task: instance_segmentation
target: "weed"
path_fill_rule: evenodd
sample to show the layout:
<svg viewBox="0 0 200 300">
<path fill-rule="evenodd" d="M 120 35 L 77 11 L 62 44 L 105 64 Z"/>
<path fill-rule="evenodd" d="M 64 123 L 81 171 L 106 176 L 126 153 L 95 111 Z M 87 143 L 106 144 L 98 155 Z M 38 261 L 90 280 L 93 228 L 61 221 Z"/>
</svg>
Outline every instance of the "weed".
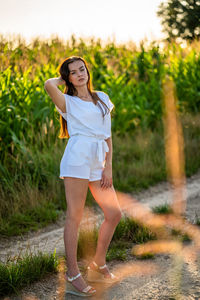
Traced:
<svg viewBox="0 0 200 300">
<path fill-rule="evenodd" d="M 133 253 L 135 252 L 131 253 L 134 255 L 139 259 L 145 260 L 146 259 L 151 259 L 155 258 L 155 254 L 150 252 L 144 253 L 140 255 L 136 255 Z"/>
<path fill-rule="evenodd" d="M 161 205 L 160 205 L 152 208 L 153 213 L 160 214 L 169 214 L 173 213 L 173 211 L 170 205 L 166 203 Z"/>
<path fill-rule="evenodd" d="M 197 214 L 196 212 L 195 215 L 195 224 L 199 226 L 200 226 L 200 219 Z"/>
<path fill-rule="evenodd" d="M 176 229 L 172 229 L 171 232 L 172 236 L 174 236 L 178 238 L 183 242 L 191 241 L 192 240 L 190 236 L 186 233 L 183 233 L 183 235 L 181 231 Z"/>
<path fill-rule="evenodd" d="M 113 236 L 113 241 L 121 240 L 130 241 L 133 243 L 143 243 L 149 240 L 151 240 L 156 239 L 156 235 L 149 229 L 143 225 L 139 222 L 131 218 L 123 217 L 117 226 Z"/>
</svg>

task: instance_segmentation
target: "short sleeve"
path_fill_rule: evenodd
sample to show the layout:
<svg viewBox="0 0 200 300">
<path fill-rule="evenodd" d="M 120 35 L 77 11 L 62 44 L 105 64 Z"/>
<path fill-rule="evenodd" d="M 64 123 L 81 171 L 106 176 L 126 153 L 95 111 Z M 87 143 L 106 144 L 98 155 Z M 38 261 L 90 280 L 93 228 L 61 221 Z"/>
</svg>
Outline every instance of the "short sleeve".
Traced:
<svg viewBox="0 0 200 300">
<path fill-rule="evenodd" d="M 67 117 L 68 107 L 67 103 L 68 99 L 67 95 L 68 96 L 67 94 L 63 94 L 65 98 L 66 108 L 66 113 L 63 113 L 55 104 L 56 109 L 63 118 L 67 121 Z"/>
<path fill-rule="evenodd" d="M 109 97 L 106 93 L 102 92 L 101 91 L 100 96 L 102 96 L 102 101 L 103 99 L 105 103 L 108 107 L 110 111 L 111 112 L 114 107 L 114 105 L 111 101 Z"/>
<path fill-rule="evenodd" d="M 114 105 L 111 101 L 108 95 L 108 106 L 110 110 L 110 113 L 114 107 Z"/>
</svg>

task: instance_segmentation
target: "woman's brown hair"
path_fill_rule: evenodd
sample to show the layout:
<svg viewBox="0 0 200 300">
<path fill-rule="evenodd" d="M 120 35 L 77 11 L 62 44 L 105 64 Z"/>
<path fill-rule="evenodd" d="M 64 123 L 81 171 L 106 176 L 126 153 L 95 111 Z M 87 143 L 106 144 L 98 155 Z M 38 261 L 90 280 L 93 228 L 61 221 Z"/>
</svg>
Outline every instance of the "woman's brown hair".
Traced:
<svg viewBox="0 0 200 300">
<path fill-rule="evenodd" d="M 109 108 L 107 106 L 99 97 L 95 91 L 93 91 L 92 86 L 90 75 L 86 61 L 81 57 L 77 56 L 72 56 L 67 58 L 63 61 L 59 67 L 59 72 L 61 76 L 61 78 L 65 81 L 66 85 L 66 87 L 64 93 L 73 96 L 77 96 L 78 94 L 77 90 L 69 80 L 70 71 L 68 67 L 69 64 L 75 61 L 81 60 L 84 64 L 86 68 L 88 76 L 87 88 L 93 100 L 95 105 L 97 105 L 98 101 L 102 104 L 105 109 L 104 111 L 101 105 L 98 105 L 102 112 L 102 117 L 103 117 L 109 112 Z M 67 122 L 60 114 L 60 129 L 59 138 L 69 138 L 69 136 L 67 128 Z"/>
</svg>

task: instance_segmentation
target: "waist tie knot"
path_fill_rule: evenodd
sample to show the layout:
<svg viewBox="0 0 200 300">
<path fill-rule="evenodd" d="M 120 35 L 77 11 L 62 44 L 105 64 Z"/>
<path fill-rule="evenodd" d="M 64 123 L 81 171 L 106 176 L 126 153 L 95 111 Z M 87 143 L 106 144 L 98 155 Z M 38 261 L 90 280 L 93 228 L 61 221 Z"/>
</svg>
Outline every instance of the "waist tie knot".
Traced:
<svg viewBox="0 0 200 300">
<path fill-rule="evenodd" d="M 97 143 L 98 144 L 97 151 L 98 159 L 100 162 L 104 160 L 104 156 L 105 152 L 109 152 L 109 148 L 105 140 L 98 140 Z"/>
<path fill-rule="evenodd" d="M 97 154 L 98 160 L 99 162 L 103 162 L 104 161 L 105 153 L 105 152 L 109 152 L 109 148 L 106 141 L 103 138 L 92 136 L 80 134 L 76 134 L 71 136 L 70 137 L 70 138 L 76 136 L 84 137 L 88 138 L 93 141 L 97 142 Z"/>
</svg>

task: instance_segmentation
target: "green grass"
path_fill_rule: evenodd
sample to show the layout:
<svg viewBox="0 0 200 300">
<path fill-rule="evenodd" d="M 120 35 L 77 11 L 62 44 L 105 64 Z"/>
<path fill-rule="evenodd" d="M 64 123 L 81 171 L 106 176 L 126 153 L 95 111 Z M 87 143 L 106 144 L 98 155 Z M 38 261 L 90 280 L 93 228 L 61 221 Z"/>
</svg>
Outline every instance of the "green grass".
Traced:
<svg viewBox="0 0 200 300">
<path fill-rule="evenodd" d="M 166 203 L 158 206 L 156 206 L 152 208 L 152 212 L 158 214 L 169 214 L 173 213 L 173 211 L 170 205 Z"/>
<path fill-rule="evenodd" d="M 148 228 L 139 222 L 131 218 L 125 217 L 123 217 L 117 226 L 113 236 L 113 241 L 130 241 L 133 243 L 142 243 L 147 242 L 147 241 L 156 239 L 156 235 Z"/>
<path fill-rule="evenodd" d="M 42 206 L 38 206 L 29 210 L 26 211 L 26 213 L 19 213 L 12 215 L 14 216 L 9 216 L 8 220 L 3 219 L 0 224 L 0 234 L 3 235 L 10 236 L 23 234 L 31 230 L 31 231 L 35 231 L 46 226 L 47 225 L 53 223 L 54 221 L 55 223 L 58 218 L 63 212 L 63 211 L 57 209 L 54 203 L 46 203 Z"/>
<path fill-rule="evenodd" d="M 4 296 L 12 293 L 17 294 L 21 289 L 29 284 L 39 280 L 49 273 L 57 272 L 58 260 L 55 254 L 49 255 L 40 253 L 34 254 L 36 255 L 31 254 L 27 254 L 21 257 L 19 256 L 16 261 L 8 261 L 6 264 L 0 263 L 0 296 Z"/>
<path fill-rule="evenodd" d="M 111 244 L 106 256 L 106 259 L 108 262 L 114 260 L 118 260 L 125 261 L 127 258 L 127 250 L 130 246 L 130 244 L 125 244 L 119 241 L 120 242 L 115 243 L 111 243 Z"/>
<path fill-rule="evenodd" d="M 176 237 L 177 238 L 182 242 L 190 242 L 192 240 L 190 236 L 186 233 L 182 233 L 181 231 L 176 229 L 172 229 L 171 232 L 172 236 Z"/>
<path fill-rule="evenodd" d="M 127 256 L 127 249 L 131 247 L 133 243 L 143 243 L 152 240 L 156 239 L 156 235 L 149 229 L 138 222 L 134 220 L 127 217 L 123 217 L 117 226 L 115 231 L 111 242 L 109 248 L 107 255 L 107 260 L 109 261 L 115 259 L 125 260 Z M 87 259 L 91 257 L 95 254 L 98 236 L 98 229 L 95 225 L 95 227 L 91 229 L 84 229 L 80 230 L 79 234 L 78 245 L 78 258 L 85 258 Z"/>
<path fill-rule="evenodd" d="M 200 218 L 196 220 L 196 225 L 200 226 Z"/>
<path fill-rule="evenodd" d="M 153 185 L 161 181 L 166 179 L 165 161 L 164 146 L 163 134 L 161 128 L 157 131 L 148 130 L 143 131 L 139 129 L 137 130 L 134 135 L 127 134 L 123 137 L 118 136 L 113 133 L 113 166 L 114 182 L 116 189 L 126 192 L 139 191 L 143 189 Z"/>
<path fill-rule="evenodd" d="M 198 149 L 200 142 L 200 123 L 199 112 L 195 115 L 185 114 L 185 115 L 181 117 L 183 130 L 185 148 L 184 146 L 185 152 L 185 173 L 187 177 L 188 177 L 194 174 L 199 170 L 200 166 L 200 157 Z"/>
<path fill-rule="evenodd" d="M 155 258 L 155 254 L 150 252 L 146 252 L 148 253 L 144 253 L 140 255 L 134 255 L 134 252 L 133 255 L 134 256 L 138 257 L 137 258 L 142 260 L 151 259 Z"/>
<path fill-rule="evenodd" d="M 79 259 L 84 257 L 85 258 L 91 257 L 95 254 L 96 244 L 97 246 L 98 233 L 98 229 L 95 225 L 94 228 L 89 229 L 83 228 L 85 229 L 80 229 L 79 232 L 78 244 L 77 255 Z"/>
<path fill-rule="evenodd" d="M 199 226 L 200 226 L 200 216 L 199 218 L 197 214 L 195 214 L 195 224 Z"/>
</svg>

